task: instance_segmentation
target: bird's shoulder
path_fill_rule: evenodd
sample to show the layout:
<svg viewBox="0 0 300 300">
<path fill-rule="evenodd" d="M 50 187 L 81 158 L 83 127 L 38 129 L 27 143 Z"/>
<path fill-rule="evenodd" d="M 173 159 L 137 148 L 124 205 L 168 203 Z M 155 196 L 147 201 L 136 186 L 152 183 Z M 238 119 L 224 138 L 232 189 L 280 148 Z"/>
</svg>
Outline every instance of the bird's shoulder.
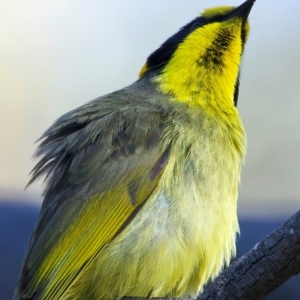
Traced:
<svg viewBox="0 0 300 300">
<path fill-rule="evenodd" d="M 88 178 L 100 167 L 105 169 L 106 165 L 110 167 L 109 162 L 127 157 L 151 149 L 158 145 L 162 131 L 166 121 L 170 116 L 172 109 L 167 97 L 161 96 L 153 84 L 143 78 L 129 86 L 91 101 L 61 116 L 40 138 L 40 143 L 35 156 L 40 159 L 32 171 L 29 185 L 38 178 L 44 175 L 46 183 L 45 198 L 53 197 L 52 192 L 58 193 L 66 189 L 68 185 L 72 184 L 72 188 Z"/>
</svg>

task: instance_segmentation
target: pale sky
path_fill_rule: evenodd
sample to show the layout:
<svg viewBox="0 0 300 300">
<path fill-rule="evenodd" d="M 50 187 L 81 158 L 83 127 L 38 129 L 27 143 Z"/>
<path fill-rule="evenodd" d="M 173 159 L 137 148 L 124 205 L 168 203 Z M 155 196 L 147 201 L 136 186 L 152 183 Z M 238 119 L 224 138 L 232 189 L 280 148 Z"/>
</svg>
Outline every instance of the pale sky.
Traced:
<svg viewBox="0 0 300 300">
<path fill-rule="evenodd" d="M 242 2 L 236 0 L 144 1 L 138 0 L 82 1 L 44 0 L 10 1 L 0 0 L 0 142 L 0 195 L 16 195 L 30 199 L 40 199 L 41 183 L 37 183 L 23 193 L 30 171 L 34 164 L 31 158 L 35 148 L 34 142 L 52 122 L 62 114 L 92 99 L 128 85 L 137 79 L 137 75 L 147 56 L 167 38 L 192 19 L 205 8 L 217 5 L 238 5 Z M 300 37 L 300 1 L 283 1 L 257 0 L 250 16 L 252 29 L 243 60 L 239 104 L 239 108 L 247 130 L 249 143 L 248 152 L 240 189 L 241 209 L 244 213 L 251 212 L 259 213 L 285 209 L 288 213 L 300 205 Z"/>
</svg>

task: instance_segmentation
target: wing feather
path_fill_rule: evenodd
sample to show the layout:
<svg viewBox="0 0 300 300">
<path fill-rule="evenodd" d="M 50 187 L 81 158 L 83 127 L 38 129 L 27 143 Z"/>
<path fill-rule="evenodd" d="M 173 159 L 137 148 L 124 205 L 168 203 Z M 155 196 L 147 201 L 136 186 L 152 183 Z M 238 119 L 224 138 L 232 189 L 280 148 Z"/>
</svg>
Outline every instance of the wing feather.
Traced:
<svg viewBox="0 0 300 300">
<path fill-rule="evenodd" d="M 65 115 L 46 131 L 37 152 L 41 158 L 33 170 L 32 178 L 29 184 L 45 173 L 46 186 L 43 203 L 36 230 L 31 239 L 21 275 L 20 291 L 21 297 L 35 299 L 60 299 L 64 294 L 101 251 L 134 217 L 157 185 L 162 171 L 168 160 L 168 148 L 161 143 L 165 114 L 160 108 L 146 101 L 133 103 L 127 100 L 119 101 L 118 106 L 109 98 L 99 99 Z"/>
</svg>

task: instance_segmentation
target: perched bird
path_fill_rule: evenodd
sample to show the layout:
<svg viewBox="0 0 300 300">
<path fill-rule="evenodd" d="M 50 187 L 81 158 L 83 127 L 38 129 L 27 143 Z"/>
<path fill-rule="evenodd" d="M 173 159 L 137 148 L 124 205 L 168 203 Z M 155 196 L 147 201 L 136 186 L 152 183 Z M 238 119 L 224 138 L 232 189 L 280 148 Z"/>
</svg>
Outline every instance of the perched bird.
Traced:
<svg viewBox="0 0 300 300">
<path fill-rule="evenodd" d="M 236 107 L 238 99 L 240 65 L 245 43 L 249 33 L 248 16 L 255 0 L 248 0 L 238 7 L 225 6 L 207 9 L 166 41 L 149 56 L 136 82 L 129 86 L 94 100 L 62 116 L 43 134 L 37 153 L 40 160 L 34 168 L 29 184 L 44 174 L 46 183 L 43 202 L 37 225 L 30 241 L 21 272 L 19 285 L 15 293 L 15 299 L 53 300 L 64 299 L 119 299 L 124 296 L 143 297 L 194 297 L 208 280 L 213 279 L 235 254 L 235 239 L 239 229 L 237 215 L 237 198 L 241 167 L 244 159 L 246 139 L 243 125 Z"/>
</svg>

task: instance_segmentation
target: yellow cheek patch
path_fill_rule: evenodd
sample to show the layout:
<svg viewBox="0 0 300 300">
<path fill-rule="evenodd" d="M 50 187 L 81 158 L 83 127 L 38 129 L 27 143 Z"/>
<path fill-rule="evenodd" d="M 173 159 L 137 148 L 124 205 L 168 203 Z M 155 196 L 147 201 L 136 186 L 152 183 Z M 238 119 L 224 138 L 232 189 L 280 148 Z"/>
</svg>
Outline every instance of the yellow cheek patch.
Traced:
<svg viewBox="0 0 300 300">
<path fill-rule="evenodd" d="M 173 54 L 171 60 L 176 56 L 179 56 L 179 52 L 183 52 L 182 56 L 185 64 L 186 54 L 189 54 L 189 58 L 195 54 L 199 56 L 202 56 L 201 50 L 206 49 L 207 53 L 202 59 L 203 61 L 207 57 L 207 62 L 211 62 L 215 61 L 216 64 L 221 63 L 225 48 L 229 45 L 230 41 L 234 39 L 234 35 L 238 34 L 241 40 L 241 33 L 244 37 L 244 40 L 239 42 L 243 43 L 247 40 L 250 30 L 249 22 L 247 21 L 241 29 L 241 18 L 237 17 L 229 20 L 220 22 L 216 21 L 209 24 L 203 24 L 203 26 L 198 28 L 195 27 L 194 31 L 186 36 L 182 41 L 178 40 L 178 45 Z M 199 16 L 204 18 L 204 23 L 209 22 L 209 19 L 213 20 L 214 16 L 219 16 L 221 18 L 234 9 L 232 6 L 223 6 L 203 10 L 205 11 Z M 139 78 L 143 77 L 146 72 L 154 66 L 150 65 L 150 67 L 147 61 L 139 72 Z M 230 22 L 230 26 L 225 26 L 223 25 Z M 167 65 L 171 62 L 166 60 L 165 64 Z M 209 66 L 214 67 L 214 63 Z M 181 47 L 181 50 L 177 49 Z"/>
<path fill-rule="evenodd" d="M 160 75 L 155 79 L 159 84 L 162 92 L 173 94 L 177 100 L 182 102 L 201 101 L 205 101 L 205 97 L 200 97 L 196 100 L 192 95 L 200 92 L 210 93 L 214 86 L 222 94 L 222 98 L 225 97 L 232 99 L 234 92 L 234 87 L 238 74 L 242 51 L 241 29 L 242 23 L 240 19 L 236 18 L 228 21 L 226 25 L 219 23 L 212 23 L 197 29 L 188 36 L 178 47 L 173 56 Z"/>
<path fill-rule="evenodd" d="M 233 10 L 236 7 L 230 6 L 220 6 L 218 7 L 204 9 L 203 13 L 201 13 L 201 16 L 207 18 L 211 18 L 217 15 L 222 16 L 220 15 L 224 15 L 229 12 Z M 246 42 L 250 32 L 250 26 L 248 21 L 247 21 L 244 26 L 245 38 L 245 40 Z"/>
<path fill-rule="evenodd" d="M 233 10 L 236 7 L 230 6 L 218 6 L 220 7 L 216 7 L 204 9 L 203 13 L 201 13 L 201 15 L 202 17 L 211 18 L 217 15 L 221 15 L 220 16 L 224 15 L 229 12 Z"/>
<path fill-rule="evenodd" d="M 147 63 L 145 63 L 139 73 L 139 78 L 140 78 L 145 74 L 148 69 Z"/>
</svg>

